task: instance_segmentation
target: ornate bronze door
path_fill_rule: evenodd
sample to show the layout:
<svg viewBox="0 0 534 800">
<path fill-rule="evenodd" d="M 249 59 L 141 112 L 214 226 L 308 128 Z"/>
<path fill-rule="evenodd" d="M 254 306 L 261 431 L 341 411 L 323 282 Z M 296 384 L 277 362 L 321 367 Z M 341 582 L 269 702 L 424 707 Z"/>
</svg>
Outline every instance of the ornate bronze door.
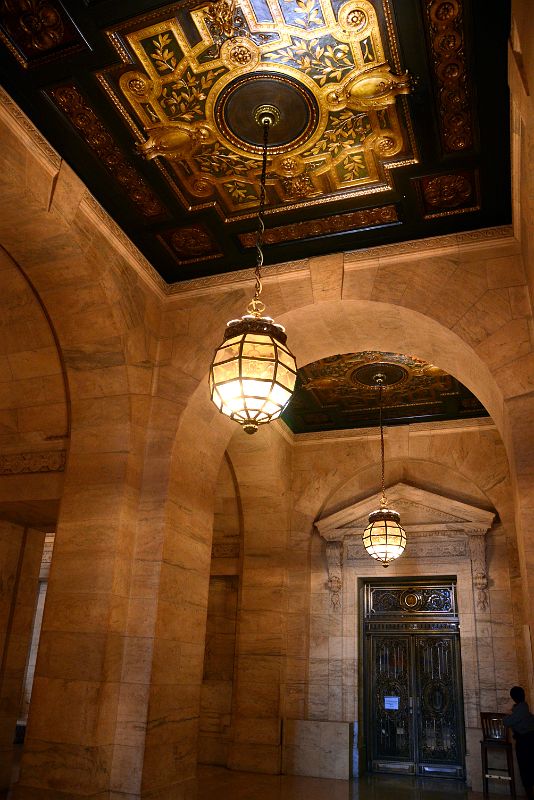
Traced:
<svg viewBox="0 0 534 800">
<path fill-rule="evenodd" d="M 366 704 L 365 715 L 367 760 L 370 771 L 464 777 L 464 737 L 459 649 L 459 632 L 454 583 L 442 581 L 438 584 L 422 583 L 399 584 L 369 583 L 364 588 L 364 664 L 363 676 Z"/>
</svg>

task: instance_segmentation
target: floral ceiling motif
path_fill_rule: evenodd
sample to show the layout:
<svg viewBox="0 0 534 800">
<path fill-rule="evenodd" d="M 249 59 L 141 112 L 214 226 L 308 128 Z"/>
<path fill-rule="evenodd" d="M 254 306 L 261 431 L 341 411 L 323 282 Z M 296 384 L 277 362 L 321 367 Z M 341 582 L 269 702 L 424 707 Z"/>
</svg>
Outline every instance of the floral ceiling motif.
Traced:
<svg viewBox="0 0 534 800">
<path fill-rule="evenodd" d="M 205 278 L 253 266 L 263 132 L 253 116 L 259 104 L 275 104 L 281 117 L 270 131 L 266 182 L 265 257 L 266 265 L 474 230 L 509 224 L 511 217 L 507 67 L 508 0 L 481 18 L 476 0 L 176 0 L 133 0 L 129 3 L 75 0 L 0 0 L 0 84 L 61 157 L 75 170 L 94 197 L 168 284 Z"/>
<path fill-rule="evenodd" d="M 222 218 L 238 218 L 256 211 L 262 150 L 248 132 L 249 118 L 261 100 L 287 107 L 287 115 L 302 116 L 301 124 L 287 134 L 270 146 L 267 180 L 268 202 L 272 208 L 314 204 L 390 187 L 389 169 L 416 161 L 409 114 L 403 97 L 412 91 L 412 77 L 401 68 L 388 0 L 374 5 L 366 0 L 349 0 L 341 4 L 325 0 L 269 0 L 263 3 L 239 0 L 239 36 L 228 36 L 220 46 L 212 37 L 218 3 L 205 5 L 153 24 L 112 30 L 109 37 L 128 67 L 103 71 L 99 78 L 128 120 L 138 142 L 138 151 L 148 159 L 160 159 L 162 171 L 187 208 L 195 209 L 214 204 Z M 229 25 L 226 16 L 220 24 Z"/>
</svg>

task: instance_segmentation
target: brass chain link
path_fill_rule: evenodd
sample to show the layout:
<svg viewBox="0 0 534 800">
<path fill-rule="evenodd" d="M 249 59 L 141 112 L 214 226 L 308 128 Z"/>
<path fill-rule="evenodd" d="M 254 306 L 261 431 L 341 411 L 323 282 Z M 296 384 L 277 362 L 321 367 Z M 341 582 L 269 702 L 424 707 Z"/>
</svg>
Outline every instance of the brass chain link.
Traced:
<svg viewBox="0 0 534 800">
<path fill-rule="evenodd" d="M 263 245 L 265 228 L 264 217 L 266 194 L 266 190 L 265 186 L 266 182 L 267 158 L 269 130 L 271 124 L 269 119 L 265 119 L 263 123 L 263 142 L 262 169 L 260 183 L 260 198 L 258 216 L 258 223 L 255 246 L 256 250 L 255 283 L 255 289 L 254 296 L 247 310 L 255 316 L 260 316 L 265 310 L 265 306 L 259 298 L 262 291 L 261 268 L 263 265 Z"/>
<path fill-rule="evenodd" d="M 384 507 L 387 504 L 385 492 L 385 453 L 383 429 L 383 420 L 382 416 L 383 408 L 383 386 L 379 385 L 379 404 L 380 408 L 379 412 L 380 428 L 381 450 L 381 482 L 382 492 L 381 503 Z"/>
</svg>

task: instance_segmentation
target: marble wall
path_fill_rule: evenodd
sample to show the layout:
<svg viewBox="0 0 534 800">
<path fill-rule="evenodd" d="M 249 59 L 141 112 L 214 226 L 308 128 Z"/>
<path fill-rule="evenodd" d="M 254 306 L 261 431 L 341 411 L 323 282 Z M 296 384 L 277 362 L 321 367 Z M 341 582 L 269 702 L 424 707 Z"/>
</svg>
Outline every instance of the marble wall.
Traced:
<svg viewBox="0 0 534 800">
<path fill-rule="evenodd" d="M 234 704 L 234 669 L 235 665 L 239 582 L 241 567 L 241 546 L 243 538 L 241 504 L 234 468 L 229 456 L 226 452 L 220 467 L 215 493 L 210 579 L 209 587 L 199 727 L 198 759 L 200 763 L 227 765 L 232 732 L 231 724 Z"/>
<path fill-rule="evenodd" d="M 223 575 L 210 577 L 204 657 L 204 665 L 200 707 L 198 762 L 226 766 L 229 754 L 233 706 L 234 674 L 238 596 L 238 576 Z"/>
</svg>

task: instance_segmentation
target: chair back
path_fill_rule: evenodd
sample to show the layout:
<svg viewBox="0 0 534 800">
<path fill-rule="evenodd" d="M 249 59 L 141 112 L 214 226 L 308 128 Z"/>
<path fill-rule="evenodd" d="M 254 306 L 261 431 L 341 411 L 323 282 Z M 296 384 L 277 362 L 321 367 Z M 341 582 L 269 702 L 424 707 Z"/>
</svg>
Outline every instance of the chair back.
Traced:
<svg viewBox="0 0 534 800">
<path fill-rule="evenodd" d="M 509 741 L 509 729 L 505 727 L 503 720 L 507 715 L 503 713 L 481 712 L 480 717 L 483 736 L 483 741 L 502 742 L 504 743 Z"/>
</svg>

